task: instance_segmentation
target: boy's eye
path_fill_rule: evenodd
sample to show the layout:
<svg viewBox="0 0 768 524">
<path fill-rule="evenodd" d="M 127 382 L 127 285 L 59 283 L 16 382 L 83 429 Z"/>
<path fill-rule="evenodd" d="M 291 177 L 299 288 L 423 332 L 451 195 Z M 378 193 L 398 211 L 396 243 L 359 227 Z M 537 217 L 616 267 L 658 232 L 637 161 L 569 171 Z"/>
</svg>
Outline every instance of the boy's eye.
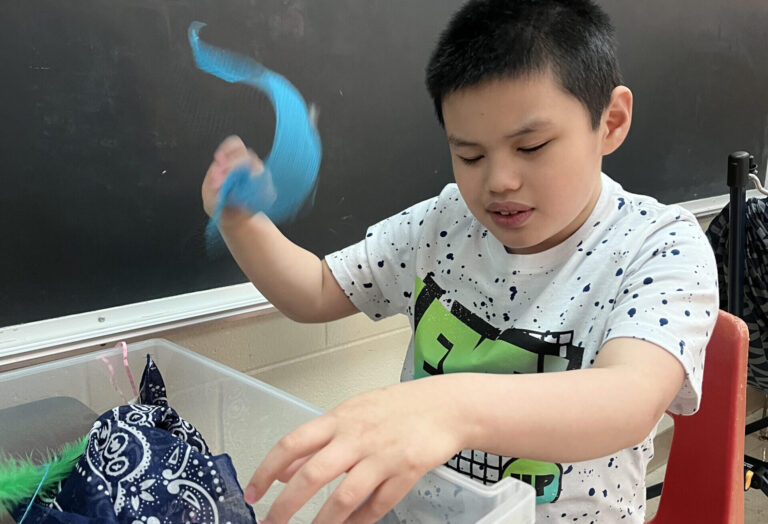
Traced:
<svg viewBox="0 0 768 524">
<path fill-rule="evenodd" d="M 483 158 L 482 154 L 481 156 L 470 158 L 463 157 L 459 156 L 459 157 L 465 164 L 470 165 L 476 164 L 477 162 Z"/>
<path fill-rule="evenodd" d="M 551 141 L 547 141 L 537 146 L 529 148 L 518 148 L 518 150 L 524 153 L 531 153 L 537 151 L 541 149 L 549 143 Z"/>
</svg>

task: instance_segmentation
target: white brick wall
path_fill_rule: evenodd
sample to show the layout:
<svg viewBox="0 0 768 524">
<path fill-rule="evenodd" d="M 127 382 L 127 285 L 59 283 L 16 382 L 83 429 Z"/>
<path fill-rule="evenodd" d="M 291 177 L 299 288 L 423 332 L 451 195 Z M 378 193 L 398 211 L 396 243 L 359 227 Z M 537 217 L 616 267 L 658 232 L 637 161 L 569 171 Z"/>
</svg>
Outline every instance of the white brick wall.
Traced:
<svg viewBox="0 0 768 524">
<path fill-rule="evenodd" d="M 410 335 L 410 328 L 406 316 L 397 316 L 374 323 L 362 314 L 326 324 L 299 324 L 277 312 L 251 318 L 208 323 L 158 334 L 156 338 L 164 338 L 280 388 L 322 408 L 327 409 L 356 394 L 397 382 Z"/>
</svg>

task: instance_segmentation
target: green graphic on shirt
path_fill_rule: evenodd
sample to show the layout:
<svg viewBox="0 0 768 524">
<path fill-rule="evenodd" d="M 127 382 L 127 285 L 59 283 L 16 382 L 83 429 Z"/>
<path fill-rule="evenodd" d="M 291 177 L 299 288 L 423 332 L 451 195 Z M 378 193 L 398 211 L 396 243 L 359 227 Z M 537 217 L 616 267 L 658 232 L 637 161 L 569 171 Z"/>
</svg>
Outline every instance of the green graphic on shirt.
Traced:
<svg viewBox="0 0 768 524">
<path fill-rule="evenodd" d="M 501 478 L 511 477 L 516 478 L 533 486 L 536 492 L 536 503 L 538 504 L 554 502 L 559 498 L 562 488 L 561 484 L 563 471 L 561 464 L 542 462 L 525 459 L 512 459 L 505 464 L 506 465 Z"/>
<path fill-rule="evenodd" d="M 414 378 L 454 372 L 480 372 L 505 374 L 561 371 L 582 368 L 583 349 L 572 344 L 573 332 L 541 332 L 511 328 L 502 331 L 476 315 L 457 301 L 453 302 L 450 311 L 438 300 L 445 292 L 428 275 L 423 281 L 417 278 L 415 289 L 414 317 L 416 329 L 414 335 Z"/>
<path fill-rule="evenodd" d="M 414 378 L 457 372 L 470 372 L 510 374 L 552 372 L 582 368 L 583 348 L 573 345 L 573 331 L 532 331 L 513 327 L 501 330 L 478 316 L 458 301 L 452 301 L 450 310 L 439 300 L 446 292 L 428 275 L 423 281 L 416 278 L 414 312 Z M 561 464 L 540 462 L 524 459 L 513 459 L 505 464 L 501 477 L 513 476 L 534 486 L 537 493 L 537 503 L 555 502 L 560 497 L 562 478 Z M 489 402 L 499 402 L 497 398 Z"/>
</svg>

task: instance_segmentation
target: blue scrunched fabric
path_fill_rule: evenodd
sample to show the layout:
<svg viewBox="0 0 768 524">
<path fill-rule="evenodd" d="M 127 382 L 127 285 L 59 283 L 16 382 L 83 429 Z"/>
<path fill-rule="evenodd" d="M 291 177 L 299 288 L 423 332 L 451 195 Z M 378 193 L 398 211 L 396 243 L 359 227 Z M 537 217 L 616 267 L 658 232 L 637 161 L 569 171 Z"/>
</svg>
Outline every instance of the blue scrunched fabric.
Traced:
<svg viewBox="0 0 768 524">
<path fill-rule="evenodd" d="M 264 172 L 258 176 L 253 176 L 248 166 L 233 169 L 219 191 L 219 202 L 206 231 L 209 241 L 218 238 L 217 226 L 223 207 L 238 207 L 254 214 L 262 212 L 276 223 L 294 219 L 305 203 L 313 196 L 322 155 L 320 137 L 303 98 L 299 92 L 287 79 L 249 58 L 227 50 L 218 48 L 200 40 L 199 31 L 205 24 L 193 21 L 188 30 L 188 38 L 198 68 L 227 82 L 244 84 L 259 89 L 268 97 L 275 111 L 276 125 L 272 147 L 264 162 Z"/>
<path fill-rule="evenodd" d="M 235 524 L 256 522 L 252 508 L 245 502 L 230 458 L 226 455 L 212 456 L 202 436 L 193 426 L 182 418 L 168 405 L 164 382 L 151 357 L 147 354 L 147 363 L 140 386 L 139 404 L 116 407 L 100 416 L 91 430 L 86 451 L 53 500 L 39 501 L 32 505 L 23 523 L 58 524 L 126 524 L 228 523 Z M 17 522 L 26 509 L 25 504 L 12 512 Z"/>
</svg>

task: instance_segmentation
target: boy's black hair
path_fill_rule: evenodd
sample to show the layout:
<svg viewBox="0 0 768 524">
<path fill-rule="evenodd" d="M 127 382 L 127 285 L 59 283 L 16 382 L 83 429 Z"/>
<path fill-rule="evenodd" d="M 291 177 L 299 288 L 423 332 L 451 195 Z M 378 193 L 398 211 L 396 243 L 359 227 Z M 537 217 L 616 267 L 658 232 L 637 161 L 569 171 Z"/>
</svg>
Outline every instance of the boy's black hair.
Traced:
<svg viewBox="0 0 768 524">
<path fill-rule="evenodd" d="M 434 103 L 438 119 L 443 126 L 442 102 L 445 96 L 455 91 L 490 80 L 522 77 L 529 74 L 551 70 L 562 87 L 584 104 L 589 113 L 593 129 L 598 127 L 602 113 L 609 103 L 612 90 L 622 82 L 617 60 L 613 26 L 604 11 L 591 0 L 469 0 L 453 17 L 440 38 L 427 67 L 427 86 Z"/>
</svg>

